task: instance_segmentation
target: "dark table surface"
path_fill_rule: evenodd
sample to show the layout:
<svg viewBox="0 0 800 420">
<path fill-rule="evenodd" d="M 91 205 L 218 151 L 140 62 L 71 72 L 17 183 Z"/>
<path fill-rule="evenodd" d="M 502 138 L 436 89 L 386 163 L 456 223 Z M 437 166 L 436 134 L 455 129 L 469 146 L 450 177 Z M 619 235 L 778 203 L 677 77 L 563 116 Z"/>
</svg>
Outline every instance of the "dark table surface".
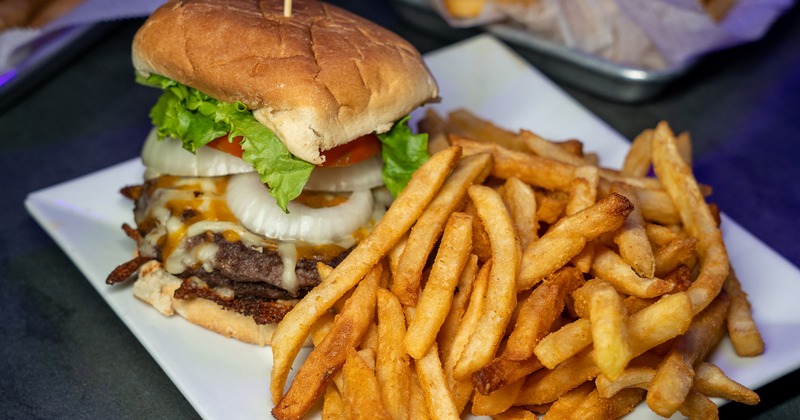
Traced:
<svg viewBox="0 0 800 420">
<path fill-rule="evenodd" d="M 0 203 L 0 384 L 0 418 L 194 418 L 198 415 L 158 365 L 53 241 L 26 212 L 23 205 L 26 194 L 136 157 L 150 125 L 147 115 L 159 92 L 134 84 L 130 61 L 130 43 L 141 19 L 118 22 L 81 53 L 0 110 L 0 177 L 3 197 Z M 727 214 L 796 265 L 800 265 L 797 214 L 800 209 L 800 15 L 796 7 L 782 17 L 762 40 L 710 56 L 660 97 L 640 104 L 617 104 L 565 86 L 570 95 L 628 138 L 664 119 L 677 131 L 690 130 L 695 142 L 697 178 L 714 186 L 713 199 Z M 763 402 L 754 408 L 733 404 L 721 407 L 722 418 L 800 418 L 800 372 L 794 372 L 758 390 Z M 397 17 L 387 0 L 368 2 L 346 0 L 337 2 L 394 30 L 411 41 L 424 53 L 454 41 L 427 35 Z"/>
</svg>

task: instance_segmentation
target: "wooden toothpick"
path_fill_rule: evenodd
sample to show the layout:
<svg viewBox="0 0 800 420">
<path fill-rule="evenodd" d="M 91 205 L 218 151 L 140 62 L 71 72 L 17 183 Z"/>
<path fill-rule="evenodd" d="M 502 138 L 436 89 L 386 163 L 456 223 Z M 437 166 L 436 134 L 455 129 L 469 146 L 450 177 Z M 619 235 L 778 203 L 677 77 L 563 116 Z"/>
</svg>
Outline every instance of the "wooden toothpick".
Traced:
<svg viewBox="0 0 800 420">
<path fill-rule="evenodd" d="M 292 7 L 292 0 L 284 0 L 284 16 L 287 17 L 291 17 Z"/>
</svg>

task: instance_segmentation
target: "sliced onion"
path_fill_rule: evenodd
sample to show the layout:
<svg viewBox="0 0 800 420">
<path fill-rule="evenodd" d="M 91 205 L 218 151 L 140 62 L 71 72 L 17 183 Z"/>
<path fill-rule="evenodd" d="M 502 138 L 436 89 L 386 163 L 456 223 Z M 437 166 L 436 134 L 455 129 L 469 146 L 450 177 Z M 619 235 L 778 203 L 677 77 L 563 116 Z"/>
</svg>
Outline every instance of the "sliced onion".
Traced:
<svg viewBox="0 0 800 420">
<path fill-rule="evenodd" d="M 372 215 L 373 200 L 370 190 L 359 190 L 352 193 L 346 202 L 333 207 L 313 208 L 292 201 L 288 205 L 289 214 L 284 213 L 278 206 L 275 199 L 270 195 L 256 173 L 248 173 L 232 176 L 227 189 L 226 197 L 229 208 L 244 226 L 256 233 L 272 238 L 283 240 L 303 241 L 315 244 L 334 243 L 345 238 L 367 223 Z"/>
<path fill-rule="evenodd" d="M 382 164 L 381 157 L 377 156 L 353 165 L 342 167 L 315 167 L 305 189 L 311 191 L 336 192 L 353 191 L 373 188 L 384 185 L 381 174 Z"/>
<path fill-rule="evenodd" d="M 217 176 L 250 172 L 254 172 L 254 168 L 242 159 L 209 147 L 201 147 L 193 154 L 182 147 L 181 141 L 170 137 L 158 140 L 155 128 L 148 136 L 143 147 L 141 158 L 149 173 L 183 176 Z"/>
</svg>

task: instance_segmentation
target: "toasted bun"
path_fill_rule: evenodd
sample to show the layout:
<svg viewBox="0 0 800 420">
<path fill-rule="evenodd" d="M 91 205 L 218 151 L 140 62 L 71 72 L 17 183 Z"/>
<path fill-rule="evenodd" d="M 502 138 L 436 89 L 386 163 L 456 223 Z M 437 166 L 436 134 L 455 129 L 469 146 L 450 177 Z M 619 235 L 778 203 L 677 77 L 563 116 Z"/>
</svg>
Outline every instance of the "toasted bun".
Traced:
<svg viewBox="0 0 800 420">
<path fill-rule="evenodd" d="M 149 304 L 166 316 L 171 316 L 176 313 L 189 321 L 202 327 L 226 336 L 242 341 L 263 346 L 270 345 L 273 333 L 277 324 L 262 325 L 255 322 L 252 318 L 223 308 L 211 301 L 200 298 L 185 300 L 173 298 L 174 291 L 181 285 L 182 280 L 168 273 L 158 261 L 150 261 L 139 267 L 138 278 L 134 284 L 134 295 L 141 300 Z"/>
<path fill-rule="evenodd" d="M 257 120 L 275 132 L 293 155 L 317 165 L 325 160 L 319 153 L 369 133 L 387 131 L 393 123 L 418 106 L 439 96 L 437 86 L 417 50 L 397 35 L 363 18 L 331 5 L 311 0 L 293 0 L 291 17 L 283 16 L 283 0 L 171 0 L 154 12 L 135 36 L 133 44 L 133 63 L 137 71 L 145 75 L 155 73 L 195 88 L 224 102 L 240 101 L 253 111 Z"/>
</svg>

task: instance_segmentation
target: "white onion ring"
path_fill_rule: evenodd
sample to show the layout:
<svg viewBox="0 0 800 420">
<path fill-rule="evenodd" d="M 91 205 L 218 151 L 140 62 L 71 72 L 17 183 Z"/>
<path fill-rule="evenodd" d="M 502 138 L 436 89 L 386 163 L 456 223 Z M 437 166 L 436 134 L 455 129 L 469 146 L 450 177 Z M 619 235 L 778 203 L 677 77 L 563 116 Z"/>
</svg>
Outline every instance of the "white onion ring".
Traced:
<svg viewBox="0 0 800 420">
<path fill-rule="evenodd" d="M 150 132 L 145 142 L 141 155 L 142 161 L 150 173 L 183 176 L 218 176 L 256 171 L 253 167 L 242 159 L 210 147 L 199 147 L 194 155 L 182 147 L 182 141 L 169 137 L 159 141 L 155 129 Z"/>
<path fill-rule="evenodd" d="M 383 185 L 382 174 L 381 176 L 382 164 L 381 156 L 377 156 L 352 165 L 341 167 L 316 167 L 312 172 L 311 176 L 304 189 L 311 191 L 338 192 L 352 191 L 375 188 Z"/>
<path fill-rule="evenodd" d="M 256 173 L 248 173 L 232 176 L 227 187 L 226 200 L 231 211 L 245 227 L 254 232 L 273 239 L 284 240 L 305 241 L 313 244 L 334 243 L 345 238 L 367 223 L 372 215 L 373 201 L 370 190 L 359 190 L 352 193 L 346 202 L 332 207 L 312 208 L 296 202 L 288 202 L 289 214 L 284 213 L 278 206 L 275 199 L 270 195 Z"/>
</svg>

